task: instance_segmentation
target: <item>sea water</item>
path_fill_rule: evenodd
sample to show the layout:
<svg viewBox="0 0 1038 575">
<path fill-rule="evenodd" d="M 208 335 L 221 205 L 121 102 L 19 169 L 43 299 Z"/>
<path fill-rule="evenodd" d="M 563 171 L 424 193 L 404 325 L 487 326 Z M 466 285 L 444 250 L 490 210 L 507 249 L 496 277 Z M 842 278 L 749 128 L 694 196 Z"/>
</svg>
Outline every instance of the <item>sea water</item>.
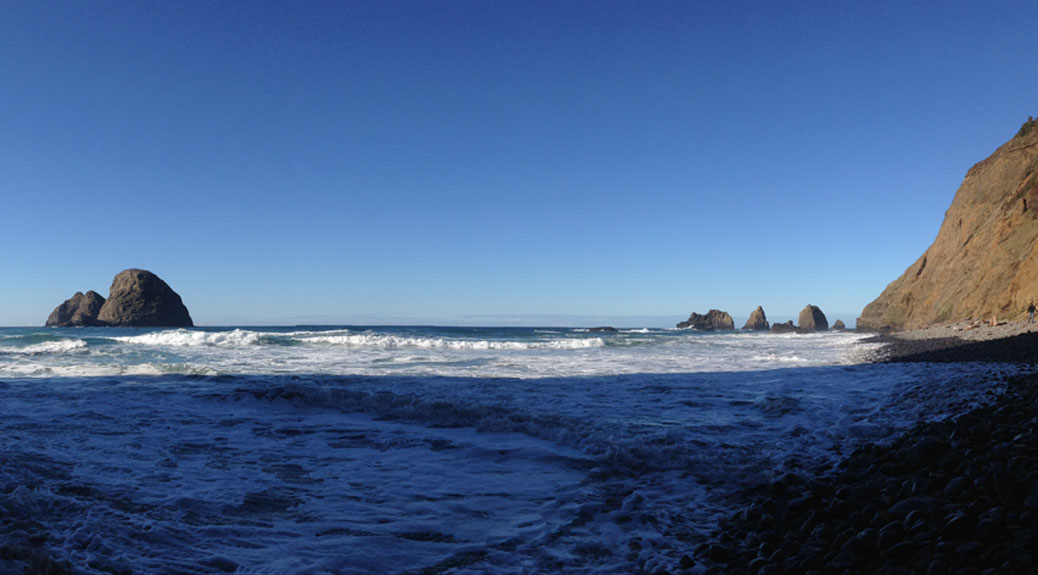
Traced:
<svg viewBox="0 0 1038 575">
<path fill-rule="evenodd" d="M 856 333 L 785 334 L 633 329 L 610 333 L 561 328 L 309 327 L 293 328 L 115 329 L 0 328 L 0 524 L 7 551 L 0 554 L 0 572 L 24 565 L 31 555 L 71 565 L 75 573 L 375 574 L 382 573 L 677 573 L 722 517 L 738 509 L 738 490 L 791 473 L 822 474 L 861 443 L 886 441 L 918 420 L 946 417 L 983 400 L 1007 369 L 975 364 L 889 365 L 862 363 L 874 347 Z"/>
</svg>

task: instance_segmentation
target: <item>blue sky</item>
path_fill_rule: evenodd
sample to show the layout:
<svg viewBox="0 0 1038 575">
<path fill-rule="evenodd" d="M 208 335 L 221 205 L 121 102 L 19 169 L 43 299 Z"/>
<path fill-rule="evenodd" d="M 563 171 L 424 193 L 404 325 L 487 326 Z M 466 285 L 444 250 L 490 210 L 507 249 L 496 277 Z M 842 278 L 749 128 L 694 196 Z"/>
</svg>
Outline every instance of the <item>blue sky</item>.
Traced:
<svg viewBox="0 0 1038 575">
<path fill-rule="evenodd" d="M 670 325 L 697 311 L 720 308 L 742 318 L 760 304 L 774 320 L 792 316 L 809 302 L 848 322 L 926 249 L 967 169 L 1011 137 L 1028 115 L 1038 115 L 1037 4 L 1014 2 L 378 2 L 4 2 L 0 7 L 0 297 L 0 325 L 37 325 L 74 291 L 106 291 L 115 273 L 131 266 L 153 270 L 180 292 L 198 324 L 303 323 L 598 323 Z"/>
</svg>

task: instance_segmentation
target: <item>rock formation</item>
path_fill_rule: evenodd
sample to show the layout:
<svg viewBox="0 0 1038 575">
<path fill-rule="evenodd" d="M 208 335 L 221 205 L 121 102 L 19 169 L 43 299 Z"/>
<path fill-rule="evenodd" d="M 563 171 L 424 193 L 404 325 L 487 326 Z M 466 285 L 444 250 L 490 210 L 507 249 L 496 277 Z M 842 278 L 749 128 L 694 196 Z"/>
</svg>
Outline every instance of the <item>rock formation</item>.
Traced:
<svg viewBox="0 0 1038 575">
<path fill-rule="evenodd" d="M 794 324 L 792 320 L 790 320 L 784 323 L 775 323 L 771 325 L 770 330 L 771 333 L 783 334 L 786 333 L 798 333 L 798 328 Z"/>
<path fill-rule="evenodd" d="M 85 294 L 77 292 L 74 296 L 57 307 L 48 317 L 46 325 L 56 327 L 90 326 L 153 327 L 193 327 L 193 322 L 179 295 L 155 274 L 144 270 L 128 269 L 115 276 L 107 300 L 92 290 Z"/>
<path fill-rule="evenodd" d="M 137 269 L 128 269 L 116 275 L 111 286 L 109 297 L 105 302 L 98 315 L 98 320 L 109 326 L 160 327 L 192 327 L 193 322 L 179 295 L 175 292 L 159 277 L 148 271 Z"/>
<path fill-rule="evenodd" d="M 1038 122 L 1028 120 L 1017 135 L 968 171 L 949 208 L 934 242 L 900 277 L 889 284 L 878 298 L 866 306 L 857 322 L 857 328 L 867 330 L 919 328 L 938 323 L 974 318 L 1021 319 L 1030 302 L 1038 303 Z"/>
<path fill-rule="evenodd" d="M 72 297 L 55 308 L 48 317 L 45 325 L 49 327 L 82 327 L 102 325 L 97 320 L 98 313 L 106 300 L 93 290 L 84 293 L 78 292 Z"/>
<path fill-rule="evenodd" d="M 693 311 L 688 320 L 678 323 L 676 327 L 682 329 L 689 328 L 701 331 L 711 331 L 734 330 L 734 321 L 728 313 L 716 309 L 712 309 L 705 315 L 701 315 Z"/>
<path fill-rule="evenodd" d="M 816 306 L 808 304 L 799 314 L 798 319 L 798 327 L 800 331 L 805 332 L 826 331 L 830 328 L 827 319 L 821 309 Z"/>
<path fill-rule="evenodd" d="M 847 329 L 845 324 L 841 319 L 837 319 L 831 327 L 832 331 L 843 331 Z"/>
<path fill-rule="evenodd" d="M 769 322 L 768 322 L 764 311 L 761 306 L 758 306 L 750 315 L 742 330 L 765 331 L 769 330 Z"/>
<path fill-rule="evenodd" d="M 600 326 L 596 327 L 589 328 L 588 332 L 597 333 L 616 333 L 619 331 L 615 327 L 609 326 Z"/>
</svg>

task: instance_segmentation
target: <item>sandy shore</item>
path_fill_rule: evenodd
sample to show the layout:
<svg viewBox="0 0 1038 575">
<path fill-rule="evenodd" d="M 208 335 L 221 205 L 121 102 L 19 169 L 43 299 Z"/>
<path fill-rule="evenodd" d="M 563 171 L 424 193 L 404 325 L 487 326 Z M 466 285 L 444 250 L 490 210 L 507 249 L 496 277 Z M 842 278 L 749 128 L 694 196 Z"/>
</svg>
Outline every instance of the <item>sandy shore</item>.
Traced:
<svg viewBox="0 0 1038 575">
<path fill-rule="evenodd" d="M 1031 368 L 1009 378 L 1003 392 L 991 398 L 991 402 L 947 421 L 917 424 L 888 445 L 864 444 L 842 462 L 836 474 L 824 477 L 794 476 L 746 490 L 744 509 L 724 523 L 711 542 L 697 548 L 695 555 L 709 573 L 768 575 L 786 573 L 973 575 L 986 574 L 1029 574 L 1038 572 L 1038 377 Z M 1016 323 L 987 326 L 962 322 L 918 330 L 881 335 L 869 340 L 885 343 L 875 360 L 932 362 L 969 361 L 1038 364 L 1038 326 Z"/>
</svg>

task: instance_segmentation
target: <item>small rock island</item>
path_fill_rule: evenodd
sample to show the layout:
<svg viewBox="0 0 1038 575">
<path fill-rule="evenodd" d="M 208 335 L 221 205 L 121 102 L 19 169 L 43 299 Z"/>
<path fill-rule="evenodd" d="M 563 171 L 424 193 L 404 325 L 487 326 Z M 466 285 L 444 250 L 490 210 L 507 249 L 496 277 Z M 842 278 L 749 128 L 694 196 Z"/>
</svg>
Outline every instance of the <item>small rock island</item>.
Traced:
<svg viewBox="0 0 1038 575">
<path fill-rule="evenodd" d="M 167 283 L 150 271 L 139 269 L 128 269 L 117 274 L 113 280 L 107 300 L 94 291 L 79 292 L 55 308 L 48 318 L 45 325 L 49 327 L 80 327 L 101 326 L 124 327 L 193 327 L 193 322 L 188 311 L 181 298 Z"/>
</svg>

